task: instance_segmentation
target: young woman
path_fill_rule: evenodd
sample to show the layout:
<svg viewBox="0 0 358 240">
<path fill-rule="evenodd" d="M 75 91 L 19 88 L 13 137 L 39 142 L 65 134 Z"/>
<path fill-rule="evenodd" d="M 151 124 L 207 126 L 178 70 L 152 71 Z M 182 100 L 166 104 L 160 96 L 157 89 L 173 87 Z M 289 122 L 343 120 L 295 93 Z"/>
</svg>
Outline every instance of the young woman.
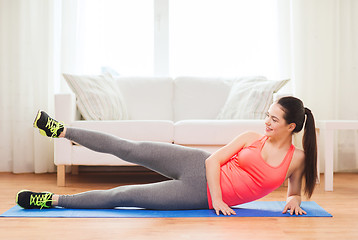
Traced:
<svg viewBox="0 0 358 240">
<path fill-rule="evenodd" d="M 95 151 L 112 154 L 127 161 L 144 166 L 167 177 L 171 180 L 151 184 L 122 186 L 107 190 L 95 190 L 72 195 L 57 195 L 47 192 L 38 193 L 26 190 L 22 190 L 17 194 L 16 201 L 18 205 L 24 208 L 48 208 L 56 206 L 67 208 L 103 208 L 126 207 L 140 207 L 150 209 L 214 209 L 217 214 L 231 215 L 236 213 L 229 207 L 261 198 L 279 187 L 288 178 L 287 204 L 282 212 L 299 215 L 307 213 L 300 208 L 301 198 L 301 181 L 305 179 L 305 192 L 309 198 L 313 192 L 317 176 L 317 156 L 315 126 L 313 115 L 309 109 L 304 107 L 302 101 L 293 97 L 285 97 L 280 99 L 270 107 L 265 120 L 266 128 L 264 135 L 252 132 L 247 132 L 240 135 L 227 145 L 212 154 L 202 150 L 164 143 L 130 141 L 106 134 L 98 132 L 75 128 L 65 127 L 57 121 L 49 117 L 45 112 L 39 111 L 34 122 L 34 126 L 40 129 L 40 133 L 46 136 L 64 138 L 75 142 Z M 295 148 L 292 143 L 293 134 L 301 131 L 305 125 L 303 140 L 304 151 Z"/>
</svg>

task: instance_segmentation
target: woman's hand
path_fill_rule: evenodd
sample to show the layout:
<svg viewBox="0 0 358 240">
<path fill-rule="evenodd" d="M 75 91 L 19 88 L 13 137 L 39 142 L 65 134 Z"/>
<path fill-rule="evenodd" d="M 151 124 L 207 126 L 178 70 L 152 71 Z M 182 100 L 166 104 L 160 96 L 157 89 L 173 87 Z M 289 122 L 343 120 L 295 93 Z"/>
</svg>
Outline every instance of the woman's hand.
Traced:
<svg viewBox="0 0 358 240">
<path fill-rule="evenodd" d="M 220 212 L 222 212 L 222 214 L 226 216 L 227 215 L 236 215 L 236 212 L 232 209 L 224 202 L 219 200 L 220 201 L 213 201 L 213 207 L 216 212 L 217 215 L 220 215 Z"/>
<path fill-rule="evenodd" d="M 300 215 L 307 214 L 300 206 L 300 200 L 299 200 L 296 198 L 292 197 L 287 203 L 282 213 L 284 214 L 285 213 L 289 210 L 291 215 L 295 214 L 296 215 Z"/>
</svg>

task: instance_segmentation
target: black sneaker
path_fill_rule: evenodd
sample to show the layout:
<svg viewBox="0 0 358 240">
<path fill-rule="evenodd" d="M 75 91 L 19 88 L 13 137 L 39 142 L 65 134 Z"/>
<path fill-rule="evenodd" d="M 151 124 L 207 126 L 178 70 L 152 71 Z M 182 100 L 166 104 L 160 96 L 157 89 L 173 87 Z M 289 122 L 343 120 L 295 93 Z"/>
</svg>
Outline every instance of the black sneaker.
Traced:
<svg viewBox="0 0 358 240">
<path fill-rule="evenodd" d="M 46 136 L 54 138 L 58 138 L 61 133 L 64 129 L 64 124 L 63 124 L 52 118 L 45 112 L 43 111 L 38 111 L 38 112 L 34 121 L 33 126 L 39 128 L 40 134 Z"/>
<path fill-rule="evenodd" d="M 52 199 L 53 193 L 48 192 L 44 192 L 38 193 L 27 190 L 23 190 L 19 192 L 18 191 L 16 198 L 16 203 L 21 207 L 25 209 L 37 209 L 48 208 L 52 208 Z"/>
</svg>

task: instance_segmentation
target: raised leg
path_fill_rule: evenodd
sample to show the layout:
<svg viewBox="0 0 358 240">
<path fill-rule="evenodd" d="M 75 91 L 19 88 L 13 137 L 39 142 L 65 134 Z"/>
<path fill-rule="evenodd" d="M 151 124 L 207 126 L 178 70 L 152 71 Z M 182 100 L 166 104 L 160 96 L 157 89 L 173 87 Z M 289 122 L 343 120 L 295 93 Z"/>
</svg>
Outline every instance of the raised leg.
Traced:
<svg viewBox="0 0 358 240">
<path fill-rule="evenodd" d="M 89 130 L 74 128 L 67 128 L 65 137 L 83 146 L 95 151 L 114 155 L 126 161 L 146 167 L 163 175 L 169 178 L 176 179 L 180 179 L 186 176 L 194 176 L 205 173 L 205 159 L 209 157 L 210 153 L 202 150 L 166 143 L 139 141 L 132 141 L 124 139 L 104 133 Z"/>
</svg>

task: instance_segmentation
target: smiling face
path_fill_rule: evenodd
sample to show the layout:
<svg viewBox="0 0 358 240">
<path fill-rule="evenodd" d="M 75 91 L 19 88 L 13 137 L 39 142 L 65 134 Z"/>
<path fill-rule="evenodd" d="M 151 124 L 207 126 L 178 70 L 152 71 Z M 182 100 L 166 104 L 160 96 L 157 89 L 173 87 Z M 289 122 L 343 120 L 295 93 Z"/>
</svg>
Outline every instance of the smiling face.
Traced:
<svg viewBox="0 0 358 240">
<path fill-rule="evenodd" d="M 293 123 L 288 124 L 284 118 L 285 113 L 280 105 L 276 103 L 275 103 L 270 106 L 265 119 L 266 130 L 265 131 L 265 135 L 270 137 L 275 136 L 279 136 L 284 135 L 291 134 L 295 127 L 295 124 Z"/>
</svg>

